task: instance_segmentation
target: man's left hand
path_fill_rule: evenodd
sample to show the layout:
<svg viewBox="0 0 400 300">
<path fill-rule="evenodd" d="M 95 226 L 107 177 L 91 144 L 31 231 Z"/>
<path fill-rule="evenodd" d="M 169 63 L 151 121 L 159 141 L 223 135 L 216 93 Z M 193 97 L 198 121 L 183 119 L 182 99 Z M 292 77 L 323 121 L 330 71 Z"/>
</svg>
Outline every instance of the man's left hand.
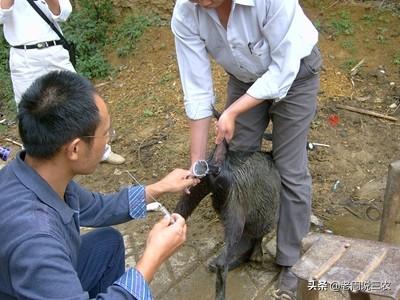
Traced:
<svg viewBox="0 0 400 300">
<path fill-rule="evenodd" d="M 235 121 L 236 117 L 232 114 L 230 113 L 229 109 L 225 111 L 224 111 L 217 122 L 215 126 L 216 134 L 215 144 L 220 144 L 224 139 L 229 143 L 232 138 L 234 134 L 235 126 Z"/>
</svg>

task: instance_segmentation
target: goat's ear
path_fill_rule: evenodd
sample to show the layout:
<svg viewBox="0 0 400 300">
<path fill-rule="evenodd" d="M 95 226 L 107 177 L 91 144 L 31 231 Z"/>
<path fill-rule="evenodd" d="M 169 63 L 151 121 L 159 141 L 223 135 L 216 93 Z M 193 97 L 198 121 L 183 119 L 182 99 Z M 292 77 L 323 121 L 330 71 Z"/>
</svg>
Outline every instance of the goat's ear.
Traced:
<svg viewBox="0 0 400 300">
<path fill-rule="evenodd" d="M 213 116 L 218 120 L 219 120 L 221 113 L 220 113 L 216 110 L 214 106 L 212 106 L 212 108 Z"/>
</svg>

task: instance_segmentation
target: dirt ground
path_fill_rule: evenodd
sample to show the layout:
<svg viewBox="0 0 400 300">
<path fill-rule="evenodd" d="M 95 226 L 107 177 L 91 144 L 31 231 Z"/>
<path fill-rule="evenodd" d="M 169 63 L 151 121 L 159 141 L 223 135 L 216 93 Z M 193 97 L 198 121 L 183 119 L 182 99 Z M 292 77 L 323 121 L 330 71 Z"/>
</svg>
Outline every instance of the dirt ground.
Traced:
<svg viewBox="0 0 400 300">
<path fill-rule="evenodd" d="M 379 224 L 388 164 L 399 159 L 400 123 L 384 119 L 340 109 L 336 105 L 347 105 L 400 118 L 400 62 L 395 64 L 395 58 L 400 59 L 400 20 L 398 12 L 376 10 L 381 2 L 308 1 L 302 1 L 306 13 L 318 25 L 320 32 L 320 46 L 324 60 L 319 98 L 319 109 L 311 128 L 309 141 L 326 144 L 331 147 L 319 147 L 309 152 L 310 168 L 313 179 L 313 213 L 325 223 L 325 228 L 341 234 L 345 232 L 346 225 L 339 219 L 346 215 L 354 218 L 352 222 L 359 222 L 348 235 L 363 237 L 364 223 Z M 153 182 L 175 167 L 189 167 L 188 123 L 184 113 L 181 88 L 177 67 L 172 34 L 169 27 L 152 27 L 143 35 L 134 54 L 124 59 L 115 57 L 110 49 L 110 58 L 120 71 L 116 77 L 96 82 L 99 92 L 108 102 L 112 111 L 113 125 L 117 132 L 117 138 L 112 144 L 114 151 L 127 157 L 127 162 L 120 166 L 101 164 L 93 175 L 76 178 L 90 189 L 106 192 L 118 190 L 122 186 L 134 183 L 125 171 L 129 170 L 139 182 L 146 184 Z M 225 97 L 226 76 L 223 70 L 215 66 L 214 73 L 216 94 L 219 100 L 217 107 L 221 108 Z M 336 34 L 331 25 L 334 20 L 342 20 L 345 9 L 349 13 L 354 31 L 352 35 Z M 196 222 L 212 222 L 216 217 L 208 200 L 203 202 L 195 213 L 198 217 Z M 12 147 L 14 155 L 18 147 L 3 139 L 7 137 L 18 141 L 16 127 L 11 126 L 5 132 L 0 145 Z M 171 211 L 177 200 L 178 194 L 160 199 Z M 350 69 L 362 61 L 351 76 Z M 376 231 L 365 233 L 376 239 Z M 220 225 L 214 222 L 217 229 Z"/>
</svg>

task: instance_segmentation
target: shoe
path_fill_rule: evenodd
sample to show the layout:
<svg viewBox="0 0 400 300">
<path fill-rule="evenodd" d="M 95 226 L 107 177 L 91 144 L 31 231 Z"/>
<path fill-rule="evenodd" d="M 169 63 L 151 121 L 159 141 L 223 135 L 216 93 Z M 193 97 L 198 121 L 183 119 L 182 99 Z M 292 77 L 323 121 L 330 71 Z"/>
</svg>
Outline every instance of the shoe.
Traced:
<svg viewBox="0 0 400 300">
<path fill-rule="evenodd" d="M 103 160 L 102 161 L 102 162 L 111 164 L 115 165 L 119 165 L 124 163 L 125 162 L 125 158 L 120 155 L 115 153 L 111 151 L 107 158 Z"/>
<path fill-rule="evenodd" d="M 276 288 L 273 293 L 273 298 L 277 300 L 296 300 L 298 281 L 297 277 L 295 275 L 291 270 L 291 267 L 286 266 L 282 266 L 277 282 Z"/>
<path fill-rule="evenodd" d="M 254 250 L 254 244 L 255 246 L 254 240 L 250 240 L 245 238 L 241 238 L 232 259 L 228 264 L 228 272 L 236 268 L 249 261 L 251 257 Z M 208 271 L 215 273 L 217 270 L 217 266 L 223 266 L 225 259 L 225 248 L 218 256 L 209 261 L 208 266 Z"/>
</svg>

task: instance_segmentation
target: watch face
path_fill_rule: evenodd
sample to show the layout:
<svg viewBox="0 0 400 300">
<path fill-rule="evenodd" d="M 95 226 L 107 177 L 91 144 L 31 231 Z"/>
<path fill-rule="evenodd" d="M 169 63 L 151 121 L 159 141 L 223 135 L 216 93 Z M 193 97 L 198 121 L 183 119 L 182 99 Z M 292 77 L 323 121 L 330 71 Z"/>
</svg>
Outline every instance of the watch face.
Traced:
<svg viewBox="0 0 400 300">
<path fill-rule="evenodd" d="M 203 160 L 199 160 L 195 162 L 193 166 L 193 171 L 192 169 L 194 176 L 195 176 L 200 178 L 206 176 L 208 172 L 208 165 L 207 161 Z"/>
</svg>

